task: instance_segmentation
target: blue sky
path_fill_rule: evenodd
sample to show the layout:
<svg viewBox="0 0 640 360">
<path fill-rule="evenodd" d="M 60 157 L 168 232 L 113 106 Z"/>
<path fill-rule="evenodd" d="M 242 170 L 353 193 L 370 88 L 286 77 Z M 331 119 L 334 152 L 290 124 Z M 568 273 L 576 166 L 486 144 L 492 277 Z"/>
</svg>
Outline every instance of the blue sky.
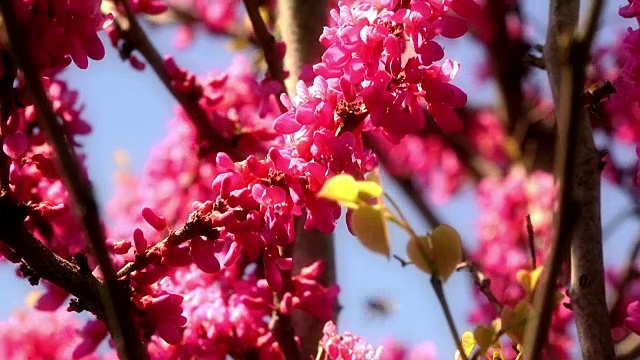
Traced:
<svg viewBox="0 0 640 360">
<path fill-rule="evenodd" d="M 69 69 L 64 76 L 72 87 L 80 90 L 80 101 L 86 104 L 84 115 L 92 124 L 94 131 L 84 142 L 88 157 L 88 167 L 100 200 L 104 204 L 111 195 L 114 169 L 113 152 L 120 149 L 126 150 L 131 158 L 131 170 L 140 172 L 152 145 L 167 132 L 167 122 L 174 113 L 174 101 L 152 71 L 137 72 L 121 61 L 117 53 L 105 42 L 108 54 L 104 60 L 91 63 L 88 70 Z M 340 315 L 339 326 L 377 343 L 384 337 L 389 336 L 412 343 L 428 340 L 435 342 L 440 359 L 453 358 L 454 347 L 441 312 L 426 275 L 411 267 L 401 268 L 397 262 L 384 259 L 367 251 L 341 226 L 336 233 L 338 281 L 342 289 L 340 301 L 344 308 Z M 198 74 L 205 74 L 212 70 L 222 70 L 233 61 L 223 39 L 201 36 L 187 50 L 179 52 L 172 45 L 174 28 L 151 29 L 153 42 L 163 54 L 174 54 L 179 65 L 185 67 Z M 462 68 L 455 82 L 468 93 L 471 101 L 485 103 L 493 100 L 492 86 L 480 86 L 475 83 L 475 69 L 483 57 L 478 47 L 470 41 L 445 41 L 446 56 L 461 60 Z M 468 248 L 472 248 L 478 211 L 474 203 L 474 193 L 470 189 L 463 191 L 450 202 L 436 208 L 441 217 L 461 232 Z M 23 306 L 25 293 L 33 290 L 26 281 L 15 279 L 13 266 L 0 264 L 0 281 L 7 295 L 0 297 L 0 320 L 7 318 L 14 309 Z M 445 287 L 460 332 L 469 328 L 466 319 L 471 293 L 469 278 L 463 273 L 452 275 Z M 636 221 L 627 221 L 615 231 L 605 245 L 605 256 L 608 263 L 620 262 L 629 246 L 629 241 L 640 227 Z M 543 43 L 547 5 L 546 1 L 524 1 L 525 10 L 531 20 L 533 33 L 539 42 Z M 627 204 L 623 195 L 605 185 L 604 192 L 603 223 L 607 224 Z M 365 299 L 370 296 L 382 296 L 394 304 L 396 311 L 388 318 L 371 318 L 365 308 Z M 398 201 L 417 231 L 429 230 L 392 183 L 385 182 L 385 189 Z M 601 42 L 609 40 L 614 31 L 630 24 L 614 18 L 618 7 L 624 5 L 627 1 L 610 1 L 605 12 L 605 19 L 614 21 L 600 37 Z M 404 254 L 406 235 L 392 227 L 391 234 L 393 253 Z"/>
</svg>

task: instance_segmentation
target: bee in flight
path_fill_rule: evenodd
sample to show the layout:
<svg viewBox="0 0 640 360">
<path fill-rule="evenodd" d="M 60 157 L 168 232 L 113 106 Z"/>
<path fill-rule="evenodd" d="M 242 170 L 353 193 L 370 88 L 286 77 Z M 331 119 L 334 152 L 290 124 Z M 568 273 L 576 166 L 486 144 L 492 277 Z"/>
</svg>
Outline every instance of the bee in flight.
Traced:
<svg viewBox="0 0 640 360">
<path fill-rule="evenodd" d="M 391 300 L 382 296 L 370 296 L 366 298 L 365 306 L 368 313 L 373 316 L 378 317 L 385 317 L 389 316 L 397 310 L 397 308 L 391 301 Z"/>
</svg>

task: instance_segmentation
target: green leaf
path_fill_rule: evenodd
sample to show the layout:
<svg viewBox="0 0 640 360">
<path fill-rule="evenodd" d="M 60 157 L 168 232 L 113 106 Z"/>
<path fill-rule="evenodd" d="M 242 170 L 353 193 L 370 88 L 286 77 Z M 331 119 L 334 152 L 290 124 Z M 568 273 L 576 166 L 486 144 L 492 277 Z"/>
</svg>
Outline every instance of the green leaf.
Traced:
<svg viewBox="0 0 640 360">
<path fill-rule="evenodd" d="M 411 238 L 407 245 L 407 254 L 412 263 L 416 266 L 421 270 L 429 274 L 433 273 L 432 272 L 432 267 L 430 259 L 430 254 L 431 252 L 428 244 L 429 238 L 425 236 L 423 237 Z"/>
<path fill-rule="evenodd" d="M 454 229 L 446 225 L 440 225 L 428 236 L 412 238 L 407 245 L 407 253 L 412 262 L 420 269 L 425 272 L 431 274 L 436 274 L 445 282 L 455 270 L 462 258 L 462 245 L 460 237 Z"/>
<path fill-rule="evenodd" d="M 490 348 L 493 344 L 496 337 L 495 329 L 480 325 L 475 328 L 474 333 L 474 338 L 479 346 L 482 350 L 484 352 Z"/>
<path fill-rule="evenodd" d="M 345 174 L 339 174 L 327 180 L 318 194 L 318 197 L 326 198 L 337 202 L 341 205 L 349 208 L 356 209 L 359 207 L 358 200 L 359 187 L 357 181 L 351 175 Z"/>
<path fill-rule="evenodd" d="M 500 316 L 502 324 L 502 328 L 512 340 L 514 343 L 518 344 L 522 343 L 523 339 L 524 330 L 530 315 L 530 306 L 525 299 L 513 308 L 505 306 Z"/>
<path fill-rule="evenodd" d="M 455 270 L 457 266 L 462 260 L 462 243 L 459 235 L 455 229 L 447 225 L 439 225 L 433 232 L 431 235 L 432 253 L 433 253 L 432 258 L 438 274 L 445 282 Z"/>
<path fill-rule="evenodd" d="M 383 208 L 378 206 L 361 206 L 353 211 L 351 218 L 351 227 L 359 240 L 365 247 L 388 258 L 390 257 L 390 249 L 386 218 L 385 219 Z"/>
</svg>

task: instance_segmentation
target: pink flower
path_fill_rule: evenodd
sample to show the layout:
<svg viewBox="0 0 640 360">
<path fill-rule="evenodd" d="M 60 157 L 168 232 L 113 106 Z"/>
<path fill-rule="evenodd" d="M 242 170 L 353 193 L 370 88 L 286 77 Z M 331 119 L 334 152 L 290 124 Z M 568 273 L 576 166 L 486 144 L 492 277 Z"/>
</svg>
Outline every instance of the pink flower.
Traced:
<svg viewBox="0 0 640 360">
<path fill-rule="evenodd" d="M 325 324 L 323 331 L 324 336 L 320 342 L 326 355 L 332 360 L 369 360 L 380 359 L 383 348 L 379 346 L 376 350 L 363 339 L 348 332 L 339 335 L 333 322 L 330 321 Z"/>
<path fill-rule="evenodd" d="M 31 309 L 13 314 L 8 320 L 0 322 L 0 358 L 7 360 L 16 360 L 31 359 L 35 360 L 56 359 L 75 359 L 74 350 L 82 341 L 78 334 L 77 329 L 79 325 L 77 320 L 71 313 L 61 310 L 54 312 L 42 312 Z M 97 356 L 89 356 L 82 359 L 89 360 L 97 360 Z"/>
<path fill-rule="evenodd" d="M 633 332 L 640 335 L 640 301 L 636 300 L 628 305 L 627 310 L 627 316 L 624 322 L 625 327 L 626 327 Z"/>
</svg>

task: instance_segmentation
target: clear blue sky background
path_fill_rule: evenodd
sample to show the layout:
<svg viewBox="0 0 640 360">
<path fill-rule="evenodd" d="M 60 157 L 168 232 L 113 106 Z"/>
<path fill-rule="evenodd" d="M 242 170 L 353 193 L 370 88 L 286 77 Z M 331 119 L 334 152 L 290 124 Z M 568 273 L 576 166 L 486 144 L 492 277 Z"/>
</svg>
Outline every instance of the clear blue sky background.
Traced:
<svg viewBox="0 0 640 360">
<path fill-rule="evenodd" d="M 88 167 L 100 200 L 104 204 L 111 197 L 114 171 L 113 152 L 121 148 L 131 155 L 131 169 L 140 173 L 151 146 L 167 132 L 167 121 L 172 117 L 175 103 L 152 71 L 136 72 L 120 60 L 117 54 L 105 40 L 107 55 L 104 60 L 91 63 L 88 70 L 69 69 L 64 76 L 72 87 L 80 90 L 80 101 L 86 104 L 84 117 L 91 122 L 94 131 L 84 142 L 88 156 Z M 389 336 L 412 343 L 430 340 L 436 344 L 439 359 L 452 359 L 454 350 L 453 343 L 426 275 L 410 267 L 402 269 L 398 263 L 369 253 L 341 226 L 336 233 L 338 280 L 342 289 L 340 301 L 344 308 L 340 315 L 339 325 L 342 330 L 350 330 L 376 344 L 383 338 Z M 232 57 L 225 45 L 226 39 L 200 36 L 188 50 L 179 52 L 172 45 L 174 28 L 149 29 L 154 43 L 163 54 L 174 54 L 179 65 L 203 75 L 214 69 L 223 70 L 231 63 Z M 491 86 L 480 86 L 475 83 L 477 66 L 484 57 L 481 49 L 468 40 L 444 42 L 447 57 L 460 60 L 463 66 L 455 82 L 469 94 L 470 102 L 492 102 L 493 92 Z M 478 214 L 472 189 L 466 189 L 447 204 L 436 208 L 442 218 L 461 232 L 468 248 L 474 248 L 476 222 Z M 0 320 L 6 319 L 15 309 L 23 306 L 25 295 L 32 289 L 26 281 L 14 277 L 14 265 L 0 265 L 0 284 L 4 292 L 0 299 Z M 466 319 L 472 294 L 468 276 L 464 273 L 453 275 L 444 287 L 460 331 L 470 328 Z M 605 246 L 606 263 L 621 263 L 632 239 L 640 228 L 636 221 L 627 221 L 611 235 Z M 531 24 L 531 31 L 538 42 L 543 43 L 547 12 L 547 1 L 523 1 L 526 15 Z M 630 25 L 616 16 L 617 10 L 626 0 L 608 1 L 605 13 L 606 27 L 598 40 L 610 43 L 618 31 Z M 603 223 L 606 224 L 629 206 L 623 195 L 606 185 L 603 191 Z M 397 308 L 390 317 L 373 319 L 365 309 L 365 299 L 370 296 L 380 296 L 389 300 Z M 410 221 L 418 230 L 427 231 L 427 227 L 393 185 L 387 182 L 384 188 L 401 202 Z M 402 232 L 392 229 L 391 234 L 393 253 L 404 254 L 406 239 Z"/>
</svg>

